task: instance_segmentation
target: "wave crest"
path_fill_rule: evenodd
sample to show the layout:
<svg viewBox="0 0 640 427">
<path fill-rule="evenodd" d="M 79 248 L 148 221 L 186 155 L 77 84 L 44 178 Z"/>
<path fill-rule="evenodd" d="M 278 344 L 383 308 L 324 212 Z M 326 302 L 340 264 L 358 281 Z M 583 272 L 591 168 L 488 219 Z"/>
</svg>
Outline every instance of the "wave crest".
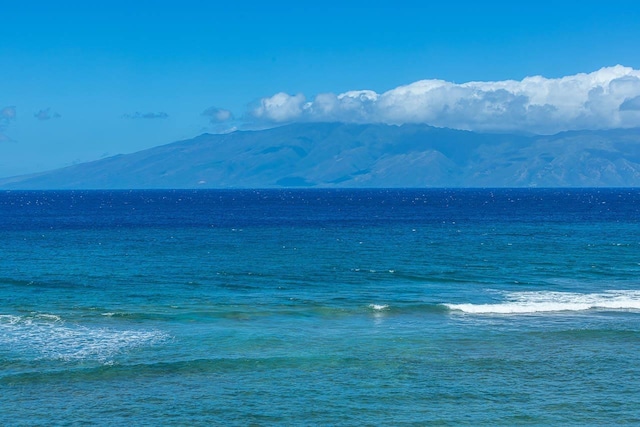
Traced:
<svg viewBox="0 0 640 427">
<path fill-rule="evenodd" d="M 519 292 L 507 293 L 505 302 L 490 304 L 442 304 L 451 310 L 474 314 L 527 314 L 551 312 L 573 312 L 591 310 L 640 310 L 640 291 L 634 290 L 614 290 L 600 293 L 583 294 L 579 293 L 542 291 L 534 292 Z"/>
</svg>

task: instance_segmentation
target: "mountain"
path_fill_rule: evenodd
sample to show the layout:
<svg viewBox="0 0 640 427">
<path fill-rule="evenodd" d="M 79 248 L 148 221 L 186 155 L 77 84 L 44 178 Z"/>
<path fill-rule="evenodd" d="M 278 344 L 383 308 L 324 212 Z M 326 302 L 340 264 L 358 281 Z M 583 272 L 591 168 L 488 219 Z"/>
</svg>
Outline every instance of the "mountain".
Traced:
<svg viewBox="0 0 640 427">
<path fill-rule="evenodd" d="M 37 174 L 0 179 L 0 188 L 13 189 L 251 188 L 302 187 L 559 187 L 640 186 L 640 129 L 621 129 L 602 131 L 574 131 L 548 136 L 479 133 L 418 125 L 397 126 L 377 124 L 304 123 L 257 131 L 241 131 L 217 135 L 208 134 L 126 155 L 121 155 Z"/>
</svg>

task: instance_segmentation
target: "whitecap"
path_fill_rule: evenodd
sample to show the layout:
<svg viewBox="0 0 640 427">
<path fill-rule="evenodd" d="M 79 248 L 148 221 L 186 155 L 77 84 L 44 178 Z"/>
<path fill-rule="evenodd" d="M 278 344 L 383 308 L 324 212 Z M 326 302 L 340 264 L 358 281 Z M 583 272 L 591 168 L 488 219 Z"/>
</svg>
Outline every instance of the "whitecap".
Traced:
<svg viewBox="0 0 640 427">
<path fill-rule="evenodd" d="M 169 338 L 166 333 L 156 330 L 139 330 L 131 329 L 127 330 L 107 328 L 91 327 L 74 324 L 66 324 L 59 316 L 38 314 L 29 316 L 0 315 L 0 350 L 7 351 L 19 357 L 25 357 L 31 359 L 44 359 L 70 361 L 92 360 L 105 362 L 118 355 L 137 348 L 155 345 L 164 341 Z"/>
<path fill-rule="evenodd" d="M 369 304 L 369 306 L 368 307 L 374 310 L 379 311 L 387 309 L 389 306 L 385 304 Z"/>
<path fill-rule="evenodd" d="M 514 292 L 505 294 L 505 300 L 499 303 L 485 304 L 442 304 L 451 310 L 474 314 L 527 314 L 553 312 L 574 312 L 590 310 L 640 310 L 640 291 L 634 290 L 613 290 L 600 293 L 592 293 L 588 294 L 580 293 L 544 291 L 526 292 Z"/>
<path fill-rule="evenodd" d="M 61 318 L 59 316 L 51 314 L 39 313 L 35 313 L 34 316 L 35 318 L 53 321 L 56 322 L 62 321 L 61 320 Z"/>
</svg>

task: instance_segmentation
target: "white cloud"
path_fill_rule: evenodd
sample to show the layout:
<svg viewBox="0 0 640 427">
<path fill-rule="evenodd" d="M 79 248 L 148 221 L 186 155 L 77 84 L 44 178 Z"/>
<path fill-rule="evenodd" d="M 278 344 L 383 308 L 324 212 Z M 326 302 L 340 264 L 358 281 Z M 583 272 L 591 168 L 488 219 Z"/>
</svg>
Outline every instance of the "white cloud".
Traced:
<svg viewBox="0 0 640 427">
<path fill-rule="evenodd" d="M 215 107 L 210 107 L 202 112 L 202 116 L 208 117 L 211 123 L 220 123 L 228 121 L 233 119 L 233 114 L 228 110 Z"/>
<path fill-rule="evenodd" d="M 368 90 L 349 91 L 341 94 L 323 93 L 308 102 L 303 94 L 289 95 L 282 92 L 261 100 L 251 113 L 257 119 L 274 122 L 313 121 L 331 121 L 398 124 L 407 123 L 425 123 L 436 126 L 483 131 L 522 131 L 540 133 L 551 133 L 574 129 L 598 129 L 640 126 L 640 71 L 618 65 L 601 69 L 588 74 L 584 73 L 553 79 L 538 76 L 528 77 L 520 81 L 474 82 L 458 84 L 441 80 L 424 80 L 390 90 L 381 94 Z"/>
<path fill-rule="evenodd" d="M 293 95 L 293 96 L 280 92 L 268 98 L 262 98 L 256 108 L 251 112 L 254 117 L 263 120 L 278 122 L 296 121 L 303 113 L 303 107 L 306 108 L 305 101 L 305 96 L 302 94 Z"/>
<path fill-rule="evenodd" d="M 627 98 L 620 106 L 620 111 L 640 111 L 640 95 L 632 98 Z"/>
</svg>

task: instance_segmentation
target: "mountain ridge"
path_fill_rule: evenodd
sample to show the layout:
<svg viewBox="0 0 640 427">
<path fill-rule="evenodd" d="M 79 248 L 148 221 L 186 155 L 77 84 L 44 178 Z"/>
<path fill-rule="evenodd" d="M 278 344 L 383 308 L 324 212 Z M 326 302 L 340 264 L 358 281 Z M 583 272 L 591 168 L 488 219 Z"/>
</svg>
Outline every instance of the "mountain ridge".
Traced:
<svg viewBox="0 0 640 427">
<path fill-rule="evenodd" d="M 129 154 L 123 154 L 40 173 L 0 179 L 0 189 L 120 189 L 219 188 L 348 187 L 352 188 L 397 187 L 640 187 L 640 128 L 587 131 L 569 131 L 551 135 L 526 135 L 502 133 L 481 133 L 415 124 L 400 125 L 325 123 L 297 123 L 274 128 L 255 131 L 240 131 L 224 134 L 203 134 L 191 139 L 178 141 Z"/>
</svg>

